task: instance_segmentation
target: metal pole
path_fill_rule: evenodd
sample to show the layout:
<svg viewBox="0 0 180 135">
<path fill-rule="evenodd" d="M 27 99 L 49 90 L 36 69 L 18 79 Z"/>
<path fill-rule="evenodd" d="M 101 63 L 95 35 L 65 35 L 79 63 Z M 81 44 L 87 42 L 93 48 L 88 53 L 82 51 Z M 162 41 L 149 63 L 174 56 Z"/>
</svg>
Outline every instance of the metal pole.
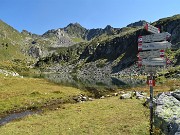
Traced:
<svg viewBox="0 0 180 135">
<path fill-rule="evenodd" d="M 153 82 L 150 84 L 150 106 L 149 104 L 150 108 L 150 135 L 153 135 Z M 150 80 L 153 81 L 153 77 L 153 73 L 150 73 Z"/>
</svg>

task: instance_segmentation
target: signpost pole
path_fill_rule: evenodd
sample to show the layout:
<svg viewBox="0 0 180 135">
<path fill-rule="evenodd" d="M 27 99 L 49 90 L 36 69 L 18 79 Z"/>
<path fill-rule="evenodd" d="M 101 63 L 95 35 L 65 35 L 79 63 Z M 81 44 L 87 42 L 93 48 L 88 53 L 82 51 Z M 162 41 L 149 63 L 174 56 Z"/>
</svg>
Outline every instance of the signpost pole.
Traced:
<svg viewBox="0 0 180 135">
<path fill-rule="evenodd" d="M 149 132 L 150 130 L 150 135 L 153 135 L 153 114 L 154 116 L 153 109 L 153 86 L 155 86 L 155 80 L 153 74 L 154 73 L 156 73 L 156 66 L 164 66 L 167 64 L 167 60 L 164 59 L 164 49 L 169 48 L 171 47 L 170 38 L 171 36 L 172 35 L 167 32 L 160 33 L 160 30 L 157 28 L 147 23 L 145 26 L 145 29 L 149 32 L 153 33 L 154 34 L 143 36 L 139 36 L 138 39 L 138 52 L 139 50 L 138 59 L 138 66 L 141 67 L 142 65 L 146 66 L 147 71 L 146 72 L 150 73 L 150 76 L 148 76 L 147 81 L 150 87 L 150 101 L 149 105 L 150 111 L 150 127 Z"/>
<path fill-rule="evenodd" d="M 149 81 L 150 89 L 150 106 L 149 104 L 150 108 L 150 135 L 153 135 L 153 80 L 154 82 L 153 77 L 153 73 L 150 73 L 150 81 L 149 79 L 150 83 Z"/>
</svg>

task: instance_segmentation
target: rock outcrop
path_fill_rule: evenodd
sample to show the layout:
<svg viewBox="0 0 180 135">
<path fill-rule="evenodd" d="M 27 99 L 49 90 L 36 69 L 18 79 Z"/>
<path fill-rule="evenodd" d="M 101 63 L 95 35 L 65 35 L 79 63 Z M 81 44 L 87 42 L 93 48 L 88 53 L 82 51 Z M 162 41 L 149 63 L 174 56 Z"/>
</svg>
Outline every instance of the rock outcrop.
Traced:
<svg viewBox="0 0 180 135">
<path fill-rule="evenodd" d="M 39 46 L 31 46 L 28 51 L 28 54 L 35 58 L 39 58 L 41 56 L 42 52 Z"/>
<path fill-rule="evenodd" d="M 133 27 L 140 26 L 144 26 L 146 24 L 144 23 L 148 23 L 144 20 L 140 20 L 140 21 L 132 23 L 126 26 L 129 27 Z"/>
<path fill-rule="evenodd" d="M 141 100 L 143 100 L 148 99 L 147 94 L 148 93 L 136 91 L 131 91 L 126 93 L 121 94 L 120 99 L 130 99 L 135 98 Z"/>
<path fill-rule="evenodd" d="M 156 103 L 157 105 L 155 111 L 155 118 L 154 122 L 155 126 L 161 129 L 164 134 L 169 135 L 179 135 L 180 133 L 180 90 L 176 90 L 176 91 L 165 93 L 159 94 L 157 97 Z"/>
</svg>

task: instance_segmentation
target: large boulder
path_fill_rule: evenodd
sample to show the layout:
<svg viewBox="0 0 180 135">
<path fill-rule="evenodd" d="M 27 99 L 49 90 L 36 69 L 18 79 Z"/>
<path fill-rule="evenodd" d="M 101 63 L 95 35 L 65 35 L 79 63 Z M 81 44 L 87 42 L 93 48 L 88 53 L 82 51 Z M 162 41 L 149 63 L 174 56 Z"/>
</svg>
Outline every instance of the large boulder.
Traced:
<svg viewBox="0 0 180 135">
<path fill-rule="evenodd" d="M 179 99 L 180 94 L 180 90 L 177 90 L 173 92 L 162 93 L 157 96 L 156 103 L 157 105 L 155 111 L 155 117 L 154 122 L 155 126 L 161 129 L 164 134 L 169 135 L 180 135 L 180 97 Z"/>
</svg>

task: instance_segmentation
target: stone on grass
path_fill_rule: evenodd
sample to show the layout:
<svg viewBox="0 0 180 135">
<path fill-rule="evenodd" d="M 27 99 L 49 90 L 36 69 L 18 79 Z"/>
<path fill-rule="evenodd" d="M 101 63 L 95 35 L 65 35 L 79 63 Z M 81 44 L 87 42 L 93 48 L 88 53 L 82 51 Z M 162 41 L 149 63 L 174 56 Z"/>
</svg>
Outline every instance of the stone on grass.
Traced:
<svg viewBox="0 0 180 135">
<path fill-rule="evenodd" d="M 180 105 L 179 94 L 180 90 L 177 90 L 173 92 L 163 93 L 158 95 L 157 98 L 156 103 L 157 105 L 155 109 L 155 113 L 154 122 L 155 126 L 161 129 L 164 134 L 171 135 L 180 135 Z"/>
<path fill-rule="evenodd" d="M 132 93 L 130 91 L 129 93 L 123 94 L 120 96 L 120 99 L 132 99 Z"/>
</svg>

